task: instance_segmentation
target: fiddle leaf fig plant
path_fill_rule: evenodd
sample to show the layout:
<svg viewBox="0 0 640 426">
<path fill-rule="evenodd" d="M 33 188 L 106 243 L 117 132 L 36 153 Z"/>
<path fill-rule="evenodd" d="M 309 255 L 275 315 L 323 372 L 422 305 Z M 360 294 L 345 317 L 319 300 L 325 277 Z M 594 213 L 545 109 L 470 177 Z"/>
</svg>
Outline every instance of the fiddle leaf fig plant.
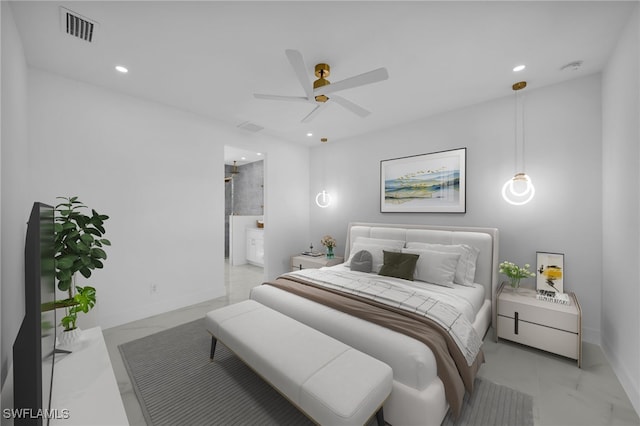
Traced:
<svg viewBox="0 0 640 426">
<path fill-rule="evenodd" d="M 55 230 L 55 256 L 57 285 L 58 289 L 68 293 L 69 298 L 57 302 L 57 306 L 65 308 L 65 315 L 60 321 L 65 330 L 71 330 L 76 328 L 77 314 L 81 312 L 86 313 L 94 307 L 96 302 L 96 291 L 93 286 L 75 286 L 75 277 L 78 272 L 86 278 L 90 278 L 94 269 L 103 269 L 103 261 L 107 259 L 107 254 L 102 247 L 111 245 L 110 241 L 103 237 L 106 232 L 103 224 L 109 217 L 98 213 L 91 208 L 91 216 L 84 213 L 89 209 L 76 197 L 57 197 L 63 201 L 56 205 Z"/>
</svg>

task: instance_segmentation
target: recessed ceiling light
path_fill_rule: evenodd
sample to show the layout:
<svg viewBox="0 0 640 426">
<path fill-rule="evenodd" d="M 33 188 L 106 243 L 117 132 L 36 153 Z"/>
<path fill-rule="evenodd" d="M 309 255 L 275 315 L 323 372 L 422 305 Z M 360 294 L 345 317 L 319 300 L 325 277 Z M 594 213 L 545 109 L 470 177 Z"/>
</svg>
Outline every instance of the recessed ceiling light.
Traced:
<svg viewBox="0 0 640 426">
<path fill-rule="evenodd" d="M 262 156 L 262 154 L 263 153 L 260 152 L 256 153 L 258 156 Z"/>
<path fill-rule="evenodd" d="M 126 67 L 118 65 L 118 66 L 115 67 L 116 70 L 122 73 L 128 73 L 128 69 Z"/>
<path fill-rule="evenodd" d="M 305 135 L 307 135 L 309 137 L 313 136 L 313 133 L 309 132 Z"/>
<path fill-rule="evenodd" d="M 527 67 L 525 65 L 521 64 L 522 65 L 518 65 L 513 68 L 514 73 L 515 72 L 518 72 L 523 70 Z"/>
<path fill-rule="evenodd" d="M 246 157 L 241 157 L 241 160 L 246 160 Z"/>
</svg>

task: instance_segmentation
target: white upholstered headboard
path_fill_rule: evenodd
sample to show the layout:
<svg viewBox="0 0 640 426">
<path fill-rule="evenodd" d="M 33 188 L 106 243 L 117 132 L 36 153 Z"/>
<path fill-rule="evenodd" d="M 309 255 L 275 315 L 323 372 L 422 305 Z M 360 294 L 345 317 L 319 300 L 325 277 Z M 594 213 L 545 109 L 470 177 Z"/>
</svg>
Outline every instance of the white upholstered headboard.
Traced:
<svg viewBox="0 0 640 426">
<path fill-rule="evenodd" d="M 358 236 L 384 239 L 401 240 L 408 242 L 424 242 L 440 244 L 467 244 L 480 250 L 477 261 L 475 282 L 485 286 L 485 298 L 492 300 L 492 321 L 495 321 L 495 300 L 498 284 L 498 228 L 464 227 L 373 223 L 363 223 L 355 222 L 349 224 L 345 248 L 345 260 L 348 259 L 351 246 Z"/>
</svg>

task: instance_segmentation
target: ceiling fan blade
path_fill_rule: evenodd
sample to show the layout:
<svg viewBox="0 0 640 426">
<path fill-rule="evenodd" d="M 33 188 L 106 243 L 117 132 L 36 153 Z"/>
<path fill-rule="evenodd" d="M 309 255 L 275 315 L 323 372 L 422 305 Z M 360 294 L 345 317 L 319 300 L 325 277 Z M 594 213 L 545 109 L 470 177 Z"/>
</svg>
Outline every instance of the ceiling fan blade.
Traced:
<svg viewBox="0 0 640 426">
<path fill-rule="evenodd" d="M 329 102 L 323 102 L 325 103 L 321 103 L 314 108 L 308 115 L 301 120 L 302 123 L 307 123 L 314 119 L 318 113 L 322 111 L 327 106 Z"/>
<path fill-rule="evenodd" d="M 254 94 L 254 97 L 258 99 L 274 100 L 285 101 L 303 102 L 307 103 L 310 102 L 307 98 L 303 97 L 285 96 L 276 95 L 258 94 Z"/>
<path fill-rule="evenodd" d="M 364 117 L 368 116 L 371 112 L 352 102 L 346 99 L 336 95 L 332 95 L 330 99 L 359 116 Z"/>
<path fill-rule="evenodd" d="M 388 79 L 388 71 L 384 68 L 380 68 L 375 70 L 352 77 L 320 87 L 314 90 L 314 94 L 327 94 L 372 83 Z"/>
<path fill-rule="evenodd" d="M 312 100 L 314 98 L 312 90 L 312 86 L 307 73 L 304 62 L 302 54 L 297 50 L 287 49 L 285 52 L 288 59 L 300 83 L 304 90 L 308 100 Z"/>
</svg>

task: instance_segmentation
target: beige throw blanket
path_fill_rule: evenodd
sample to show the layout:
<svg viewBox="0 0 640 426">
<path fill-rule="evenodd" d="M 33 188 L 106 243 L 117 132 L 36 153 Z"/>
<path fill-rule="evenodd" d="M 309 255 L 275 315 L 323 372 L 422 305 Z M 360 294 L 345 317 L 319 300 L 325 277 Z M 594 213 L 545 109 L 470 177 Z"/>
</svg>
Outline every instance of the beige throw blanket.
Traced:
<svg viewBox="0 0 640 426">
<path fill-rule="evenodd" d="M 273 281 L 265 283 L 325 305 L 335 309 L 401 333 L 420 341 L 427 345 L 433 353 L 436 360 L 437 373 L 444 385 L 446 398 L 451 408 L 453 415 L 457 418 L 460 413 L 465 390 L 472 392 L 474 379 L 480 366 L 484 361 L 484 354 L 480 350 L 475 360 L 471 365 L 467 365 L 464 355 L 448 332 L 435 322 L 422 316 L 355 295 L 343 293 L 335 290 L 320 287 L 311 282 L 295 276 L 283 276 Z"/>
</svg>

